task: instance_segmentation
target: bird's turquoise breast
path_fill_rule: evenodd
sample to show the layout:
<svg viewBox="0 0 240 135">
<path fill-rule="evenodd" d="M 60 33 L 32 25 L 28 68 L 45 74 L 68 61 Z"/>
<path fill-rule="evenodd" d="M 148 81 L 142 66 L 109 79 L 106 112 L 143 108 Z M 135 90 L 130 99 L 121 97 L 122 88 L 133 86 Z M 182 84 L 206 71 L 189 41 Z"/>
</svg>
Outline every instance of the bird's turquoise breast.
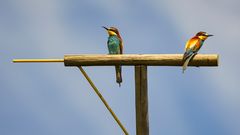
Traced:
<svg viewBox="0 0 240 135">
<path fill-rule="evenodd" d="M 120 54 L 120 41 L 117 36 L 109 36 L 108 39 L 108 44 L 107 42 L 108 46 L 109 54 Z"/>
</svg>

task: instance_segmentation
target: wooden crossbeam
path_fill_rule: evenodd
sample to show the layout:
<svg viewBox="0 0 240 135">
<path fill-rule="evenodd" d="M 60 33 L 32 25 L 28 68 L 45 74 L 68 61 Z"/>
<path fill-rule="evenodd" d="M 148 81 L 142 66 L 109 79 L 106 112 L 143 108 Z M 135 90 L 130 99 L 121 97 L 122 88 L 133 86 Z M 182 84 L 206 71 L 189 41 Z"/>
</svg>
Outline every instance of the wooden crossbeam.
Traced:
<svg viewBox="0 0 240 135">
<path fill-rule="evenodd" d="M 120 64 L 123 65 L 130 65 L 128 66 L 137 65 L 160 66 L 182 66 L 183 64 L 182 60 L 183 56 L 182 54 L 127 54 L 123 55 L 66 55 L 64 56 L 64 60 L 65 66 L 76 66 L 80 65 L 87 66 L 103 66 Z M 194 57 L 194 58 L 189 64 L 189 66 L 217 66 L 218 64 L 218 55 L 214 54 L 199 54 Z"/>
</svg>

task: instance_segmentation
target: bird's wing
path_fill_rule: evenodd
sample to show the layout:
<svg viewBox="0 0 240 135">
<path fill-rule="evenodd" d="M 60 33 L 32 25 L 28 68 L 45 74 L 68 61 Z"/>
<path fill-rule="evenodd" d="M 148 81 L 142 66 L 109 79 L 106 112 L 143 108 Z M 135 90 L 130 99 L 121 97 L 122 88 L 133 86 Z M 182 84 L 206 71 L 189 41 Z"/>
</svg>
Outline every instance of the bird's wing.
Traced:
<svg viewBox="0 0 240 135">
<path fill-rule="evenodd" d="M 184 61 L 192 55 L 196 53 L 199 49 L 200 48 L 201 40 L 199 38 L 195 37 L 194 37 L 189 40 L 188 41 L 186 44 L 185 48 L 185 52 L 183 58 Z"/>
<path fill-rule="evenodd" d="M 121 39 L 120 40 L 120 54 L 123 54 L 123 43 Z"/>
<path fill-rule="evenodd" d="M 123 54 L 123 42 L 119 34 L 117 37 L 120 42 L 119 46 L 120 45 L 119 47 L 120 49 L 120 54 Z"/>
<path fill-rule="evenodd" d="M 200 46 L 200 39 L 196 37 L 194 37 L 189 40 L 187 42 L 185 46 L 185 52 L 186 52 L 193 49 L 197 46 Z"/>
</svg>

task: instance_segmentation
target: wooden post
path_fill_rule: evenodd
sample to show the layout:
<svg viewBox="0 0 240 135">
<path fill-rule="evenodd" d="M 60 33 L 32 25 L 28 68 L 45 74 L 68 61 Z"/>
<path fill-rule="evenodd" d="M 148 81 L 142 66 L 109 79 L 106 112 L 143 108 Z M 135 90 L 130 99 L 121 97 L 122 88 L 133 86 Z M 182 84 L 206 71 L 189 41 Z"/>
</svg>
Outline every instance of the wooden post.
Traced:
<svg viewBox="0 0 240 135">
<path fill-rule="evenodd" d="M 136 66 L 135 67 L 135 94 L 136 112 L 136 134 L 139 135 L 149 135 L 149 126 L 148 109 L 148 98 L 147 81 L 147 66 L 145 65 L 138 65 Z"/>
</svg>

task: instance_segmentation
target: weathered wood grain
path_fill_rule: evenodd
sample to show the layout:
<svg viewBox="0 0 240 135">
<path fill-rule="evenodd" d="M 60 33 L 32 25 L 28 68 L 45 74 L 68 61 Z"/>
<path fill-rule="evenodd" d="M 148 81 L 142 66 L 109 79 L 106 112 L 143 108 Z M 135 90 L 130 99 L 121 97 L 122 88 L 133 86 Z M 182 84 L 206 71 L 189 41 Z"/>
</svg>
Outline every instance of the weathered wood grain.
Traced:
<svg viewBox="0 0 240 135">
<path fill-rule="evenodd" d="M 148 108 L 148 94 L 147 77 L 147 66 L 142 65 L 138 65 L 136 66 L 135 67 L 135 98 L 136 116 L 136 134 L 139 135 L 149 135 L 149 125 Z"/>
<path fill-rule="evenodd" d="M 65 66 L 107 66 L 120 65 L 118 64 L 131 66 L 135 65 L 139 65 L 158 66 L 182 66 L 183 64 L 182 57 L 184 56 L 181 54 L 134 54 L 114 55 L 105 55 L 97 54 L 95 55 L 91 54 L 88 54 L 84 55 L 65 55 L 64 58 L 64 62 Z M 189 64 L 189 66 L 218 66 L 218 57 L 220 57 L 216 54 L 197 54 Z"/>
</svg>

